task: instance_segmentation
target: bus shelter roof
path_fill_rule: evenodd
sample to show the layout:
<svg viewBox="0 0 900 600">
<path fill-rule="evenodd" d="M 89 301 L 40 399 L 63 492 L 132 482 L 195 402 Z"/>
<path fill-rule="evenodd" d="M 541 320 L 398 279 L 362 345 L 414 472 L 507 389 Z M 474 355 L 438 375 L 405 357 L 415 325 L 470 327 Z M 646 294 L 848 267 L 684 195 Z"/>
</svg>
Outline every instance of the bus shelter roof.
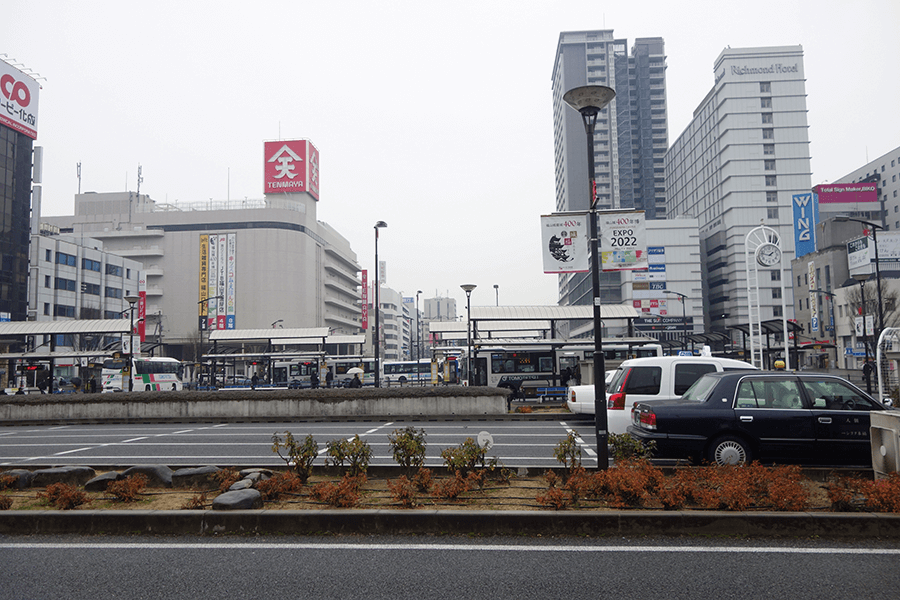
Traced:
<svg viewBox="0 0 900 600">
<path fill-rule="evenodd" d="M 277 340 L 280 344 L 295 343 L 311 343 L 315 340 L 322 340 L 324 344 L 329 335 L 329 327 L 318 327 L 316 328 L 277 328 L 214 330 L 209 332 L 209 341 L 247 341 L 251 340 L 262 341 L 268 340 L 272 341 Z"/>
<path fill-rule="evenodd" d="M 538 320 L 593 319 L 593 307 L 589 305 L 581 305 L 563 306 L 547 305 L 545 306 L 471 306 L 471 317 L 473 321 L 488 321 L 511 320 L 531 321 Z M 633 306 L 627 305 L 604 304 L 600 307 L 603 319 L 634 319 L 642 316 Z"/>
<path fill-rule="evenodd" d="M 12 336 L 35 335 L 107 333 L 128 333 L 131 327 L 129 319 L 72 319 L 68 320 L 34 321 L 18 321 L 0 322 L 0 338 Z"/>
<path fill-rule="evenodd" d="M 773 319 L 762 321 L 760 325 L 762 334 L 772 334 L 783 333 L 784 327 L 781 319 Z M 803 331 L 803 327 L 797 323 L 792 321 L 787 321 L 788 332 L 794 333 Z M 739 331 L 749 336 L 749 324 L 740 324 L 730 326 L 727 328 Z"/>
</svg>

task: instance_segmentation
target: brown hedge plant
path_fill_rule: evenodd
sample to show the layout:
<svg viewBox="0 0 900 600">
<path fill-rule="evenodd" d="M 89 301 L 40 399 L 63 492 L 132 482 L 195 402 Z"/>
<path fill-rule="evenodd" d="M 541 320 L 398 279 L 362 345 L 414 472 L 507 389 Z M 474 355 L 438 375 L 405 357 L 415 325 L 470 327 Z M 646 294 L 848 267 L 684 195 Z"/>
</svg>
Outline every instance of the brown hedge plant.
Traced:
<svg viewBox="0 0 900 600">
<path fill-rule="evenodd" d="M 75 508 L 90 501 L 86 493 L 69 484 L 61 483 L 54 483 L 47 486 L 44 492 L 38 492 L 37 497 L 42 500 L 58 509 L 67 510 Z"/>
<path fill-rule="evenodd" d="M 123 479 L 112 482 L 107 486 L 106 492 L 114 496 L 117 501 L 129 503 L 137 501 L 149 481 L 147 476 L 142 473 L 137 473 Z"/>
</svg>

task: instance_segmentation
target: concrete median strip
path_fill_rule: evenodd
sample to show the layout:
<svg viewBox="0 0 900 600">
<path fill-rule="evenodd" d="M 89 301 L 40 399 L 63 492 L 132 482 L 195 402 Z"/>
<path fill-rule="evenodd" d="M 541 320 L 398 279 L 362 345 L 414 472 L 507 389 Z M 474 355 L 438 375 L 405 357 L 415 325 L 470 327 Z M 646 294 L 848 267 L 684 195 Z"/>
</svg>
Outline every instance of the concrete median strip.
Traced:
<svg viewBox="0 0 900 600">
<path fill-rule="evenodd" d="M 436 510 L 261 510 L 220 511 L 200 510 L 158 511 L 127 510 L 25 511 L 0 511 L 0 535 L 62 534 L 118 535 L 133 534 L 237 535 L 246 533 L 309 535 L 339 534 L 514 535 L 583 535 L 596 536 L 619 535 L 704 535 L 762 537 L 817 537 L 841 539 L 900 539 L 900 515 L 894 514 L 673 511 L 498 511 Z"/>
</svg>

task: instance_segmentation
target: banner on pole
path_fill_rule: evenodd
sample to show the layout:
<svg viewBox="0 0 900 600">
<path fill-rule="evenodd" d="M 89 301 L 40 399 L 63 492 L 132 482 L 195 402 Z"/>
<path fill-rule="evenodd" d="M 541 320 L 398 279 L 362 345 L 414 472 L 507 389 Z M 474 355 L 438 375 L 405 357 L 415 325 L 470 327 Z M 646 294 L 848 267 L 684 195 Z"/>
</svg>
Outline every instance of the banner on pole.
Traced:
<svg viewBox="0 0 900 600">
<path fill-rule="evenodd" d="M 648 254 L 644 211 L 629 211 L 627 212 L 608 212 L 598 213 L 598 223 L 600 239 L 600 250 L 602 257 L 602 270 L 607 271 L 644 269 L 648 268 Z"/>
<path fill-rule="evenodd" d="M 545 273 L 562 273 L 585 272 L 589 271 L 589 252 L 588 213 L 576 214 L 542 215 L 541 221 L 543 268 Z"/>
</svg>

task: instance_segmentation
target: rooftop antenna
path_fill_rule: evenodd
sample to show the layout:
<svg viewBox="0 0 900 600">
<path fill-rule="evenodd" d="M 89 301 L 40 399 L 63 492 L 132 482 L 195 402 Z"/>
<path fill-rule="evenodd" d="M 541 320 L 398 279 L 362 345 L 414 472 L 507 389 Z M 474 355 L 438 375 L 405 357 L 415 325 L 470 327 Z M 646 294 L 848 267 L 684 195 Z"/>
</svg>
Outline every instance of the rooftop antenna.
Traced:
<svg viewBox="0 0 900 600">
<path fill-rule="evenodd" d="M 77 164 L 77 168 L 78 190 L 78 194 L 81 194 L 81 164 L 79 161 Z"/>
</svg>

